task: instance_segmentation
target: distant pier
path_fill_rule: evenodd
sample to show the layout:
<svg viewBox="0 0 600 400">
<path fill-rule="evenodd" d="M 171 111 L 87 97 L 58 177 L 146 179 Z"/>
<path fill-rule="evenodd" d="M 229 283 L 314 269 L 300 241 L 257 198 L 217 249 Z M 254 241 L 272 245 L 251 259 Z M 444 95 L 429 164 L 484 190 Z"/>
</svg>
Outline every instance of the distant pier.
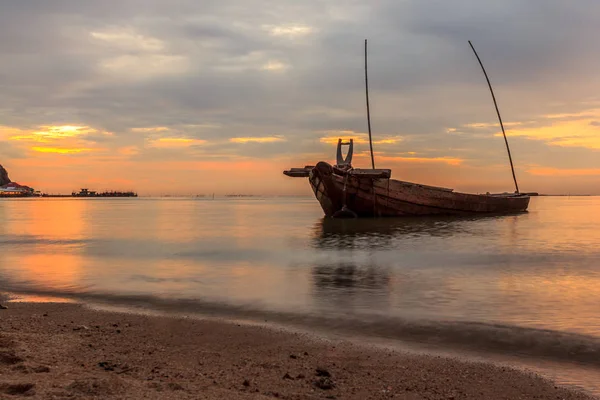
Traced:
<svg viewBox="0 0 600 400">
<path fill-rule="evenodd" d="M 99 192 L 90 190 L 86 188 L 82 188 L 79 192 L 74 191 L 70 195 L 60 194 L 42 194 L 41 197 L 54 198 L 70 198 L 74 197 L 93 198 L 103 198 L 126 197 L 138 197 L 138 193 L 131 191 L 109 191 Z"/>
<path fill-rule="evenodd" d="M 86 188 L 82 188 L 79 192 L 73 192 L 71 196 L 74 197 L 138 197 L 137 193 L 130 191 L 123 192 L 119 191 L 107 191 L 101 192 L 91 191 Z"/>
</svg>

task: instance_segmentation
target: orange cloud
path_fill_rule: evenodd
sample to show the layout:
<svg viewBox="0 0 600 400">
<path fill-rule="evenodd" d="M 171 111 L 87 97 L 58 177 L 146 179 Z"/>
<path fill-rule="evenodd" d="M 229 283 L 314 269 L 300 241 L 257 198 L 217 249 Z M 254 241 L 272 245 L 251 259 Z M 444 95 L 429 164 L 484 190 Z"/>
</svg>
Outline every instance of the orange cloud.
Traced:
<svg viewBox="0 0 600 400">
<path fill-rule="evenodd" d="M 158 127 L 143 127 L 133 128 L 129 129 L 133 132 L 140 133 L 145 133 L 152 132 L 152 133 L 169 131 L 169 128 L 161 126 L 156 126 Z"/>
<path fill-rule="evenodd" d="M 229 141 L 233 143 L 243 143 L 241 144 L 250 143 L 268 143 L 285 141 L 286 140 L 282 137 L 278 136 L 274 136 L 270 137 L 244 137 L 230 138 Z"/>
<path fill-rule="evenodd" d="M 600 168 L 578 169 L 563 169 L 548 167 L 534 167 L 527 170 L 528 174 L 539 176 L 569 177 L 578 176 L 600 176 Z"/>
<path fill-rule="evenodd" d="M 148 143 L 150 147 L 161 148 L 186 148 L 192 146 L 201 145 L 206 143 L 206 141 L 201 139 L 179 138 L 158 138 L 160 139 L 152 140 Z"/>
<path fill-rule="evenodd" d="M 462 126 L 469 128 L 500 128 L 499 124 L 498 122 L 495 122 L 491 123 L 472 123 L 464 125 Z M 523 122 L 503 122 L 504 127 L 518 126 L 523 125 Z M 455 128 L 454 131 L 456 130 Z"/>
<path fill-rule="evenodd" d="M 600 112 L 600 110 L 587 110 L 587 111 L 575 113 L 565 113 L 549 114 L 542 116 L 545 118 L 550 119 L 554 119 L 575 118 L 577 117 L 582 118 L 587 118 L 592 117 Z"/>
<path fill-rule="evenodd" d="M 355 144 L 368 144 L 369 140 L 368 133 L 362 133 L 346 130 L 341 130 L 339 131 L 330 131 L 326 132 L 327 136 L 320 138 L 320 142 L 326 144 L 337 145 L 339 139 L 346 141 L 353 138 Z M 402 138 L 399 136 L 392 136 L 380 139 L 373 140 L 373 144 L 393 144 L 401 142 Z"/>
<path fill-rule="evenodd" d="M 6 126 L 4 126 L 0 125 L 0 138 L 10 138 L 11 136 L 20 135 L 26 132 L 22 130 L 17 128 Z"/>
<path fill-rule="evenodd" d="M 519 136 L 534 140 L 540 140 L 545 141 L 554 146 L 569 147 L 581 147 L 591 149 L 600 149 L 600 127 L 594 124 L 594 119 L 582 119 L 578 120 L 574 120 L 553 122 L 550 126 L 512 130 L 506 133 L 511 136 Z M 501 135 L 500 132 L 495 135 Z"/>
<path fill-rule="evenodd" d="M 461 165 L 464 161 L 464 159 L 452 157 L 414 157 L 392 156 L 377 156 L 377 160 L 392 162 L 424 163 L 441 163 L 449 165 L 456 166 Z"/>
<path fill-rule="evenodd" d="M 595 109 L 582 112 L 574 113 L 550 114 L 541 116 L 535 127 L 536 121 L 512 122 L 504 123 L 504 127 L 513 129 L 507 130 L 507 136 L 522 137 L 532 140 L 538 140 L 543 141 L 552 146 L 571 147 L 579 147 L 591 149 L 600 149 L 600 109 Z M 498 123 L 494 122 L 492 123 L 472 123 L 461 126 L 465 128 L 486 129 L 497 127 L 496 137 L 502 135 Z M 447 133 L 461 133 L 459 128 L 448 128 Z"/>
<path fill-rule="evenodd" d="M 41 126 L 36 130 L 23 130 L 15 128 L 3 129 L 4 134 L 9 133 L 7 139 L 13 141 L 33 145 L 32 150 L 37 152 L 56 153 L 66 154 L 71 153 L 75 153 L 93 150 L 83 146 L 88 145 L 90 143 L 83 144 L 78 138 L 83 135 L 93 133 L 101 133 L 97 130 L 86 126 L 61 125 L 57 126 Z M 60 146 L 52 146 L 44 147 L 38 145 L 40 144 L 58 144 L 59 142 Z M 112 136 L 113 134 L 109 132 L 101 132 L 106 136 Z"/>
<path fill-rule="evenodd" d="M 35 146 L 30 149 L 36 152 L 45 153 L 68 154 L 76 154 L 84 152 L 89 152 L 98 151 L 97 149 L 85 148 L 69 148 L 47 147 L 35 147 Z"/>
<path fill-rule="evenodd" d="M 62 126 L 39 126 L 40 130 L 30 131 L 20 131 L 23 133 L 9 137 L 10 140 L 23 141 L 48 142 L 53 140 L 76 137 L 84 134 L 97 132 L 98 131 L 87 126 L 78 126 L 64 125 Z"/>
<path fill-rule="evenodd" d="M 124 155 L 126 156 L 139 154 L 139 148 L 136 146 L 127 146 L 129 147 L 124 147 L 120 148 L 117 150 L 119 154 Z"/>
</svg>

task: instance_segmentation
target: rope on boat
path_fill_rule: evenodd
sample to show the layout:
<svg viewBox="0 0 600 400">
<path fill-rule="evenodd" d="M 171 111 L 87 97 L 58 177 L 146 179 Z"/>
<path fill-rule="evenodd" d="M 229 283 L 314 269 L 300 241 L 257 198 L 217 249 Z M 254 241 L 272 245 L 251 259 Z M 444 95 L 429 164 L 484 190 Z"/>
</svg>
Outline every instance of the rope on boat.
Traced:
<svg viewBox="0 0 600 400">
<path fill-rule="evenodd" d="M 373 195 L 373 212 L 374 216 L 377 216 L 377 204 L 375 188 L 375 179 L 373 178 L 371 178 L 372 191 Z"/>
<path fill-rule="evenodd" d="M 386 207 L 389 209 L 390 188 L 390 180 L 388 177 L 387 184 L 387 190 L 386 203 Z"/>
<path fill-rule="evenodd" d="M 344 176 L 343 197 L 343 204 L 342 208 L 333 214 L 334 219 L 335 218 L 356 218 L 358 217 L 356 213 L 351 210 L 347 207 L 346 202 L 347 190 L 346 190 L 349 173 L 346 173 L 345 178 Z"/>
</svg>

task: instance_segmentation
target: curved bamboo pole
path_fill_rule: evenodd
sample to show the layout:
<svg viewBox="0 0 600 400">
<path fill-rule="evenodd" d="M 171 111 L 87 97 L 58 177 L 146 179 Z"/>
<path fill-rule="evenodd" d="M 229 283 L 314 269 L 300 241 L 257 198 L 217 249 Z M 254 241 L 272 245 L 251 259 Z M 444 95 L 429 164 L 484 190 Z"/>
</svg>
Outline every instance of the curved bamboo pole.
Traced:
<svg viewBox="0 0 600 400">
<path fill-rule="evenodd" d="M 503 135 L 507 150 L 510 164 L 513 178 L 516 190 L 516 193 L 520 193 L 519 190 L 516 177 L 509 145 L 497 103 L 492 87 L 492 86 L 482 62 L 470 40 L 469 39 L 469 44 L 473 51 L 481 67 L 484 74 L 490 90 L 499 121 Z"/>
<path fill-rule="evenodd" d="M 369 141 L 371 157 L 372 164 L 372 168 L 375 169 L 373 149 L 372 142 L 371 125 L 370 114 L 369 97 L 368 86 L 368 74 L 367 51 L 367 39 L 365 39 L 365 77 L 366 99 L 367 117 L 368 127 Z"/>
</svg>

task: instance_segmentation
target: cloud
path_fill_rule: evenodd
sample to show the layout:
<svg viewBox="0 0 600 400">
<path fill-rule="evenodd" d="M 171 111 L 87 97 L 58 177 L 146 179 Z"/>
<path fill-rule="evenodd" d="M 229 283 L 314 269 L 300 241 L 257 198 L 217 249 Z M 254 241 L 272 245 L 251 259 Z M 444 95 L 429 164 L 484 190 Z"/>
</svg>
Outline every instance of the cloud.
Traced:
<svg viewBox="0 0 600 400">
<path fill-rule="evenodd" d="M 277 60 L 269 60 L 267 63 L 262 66 L 263 71 L 264 70 L 271 71 L 283 71 L 289 68 L 289 65 Z"/>
<path fill-rule="evenodd" d="M 329 131 L 325 133 L 327 136 L 320 137 L 320 142 L 323 143 L 333 145 L 337 145 L 339 139 L 346 141 L 352 138 L 355 144 L 368 144 L 369 140 L 368 133 L 363 133 L 351 131 Z M 381 145 L 385 145 L 396 144 L 402 141 L 402 138 L 399 136 L 391 136 L 378 134 L 376 139 L 372 140 L 373 144 Z"/>
<path fill-rule="evenodd" d="M 239 143 L 243 144 L 248 143 L 266 143 L 281 142 L 286 140 L 282 137 L 278 136 L 272 136 L 270 137 L 240 137 L 230 138 L 229 141 L 233 143 Z"/>
<path fill-rule="evenodd" d="M 150 132 L 154 133 L 159 132 L 165 132 L 169 131 L 169 127 L 160 126 L 158 127 L 145 127 L 131 128 L 131 131 L 137 133 L 145 133 Z"/>
<path fill-rule="evenodd" d="M 401 163 L 432 164 L 444 164 L 452 166 L 458 166 L 462 164 L 465 160 L 460 158 L 445 156 L 437 157 L 427 157 L 405 156 L 393 156 L 377 155 L 376 158 L 378 163 L 382 161 L 386 163 Z M 359 157 L 363 156 L 364 157 L 369 154 L 362 154 L 358 155 Z"/>
<path fill-rule="evenodd" d="M 280 36 L 290 38 L 295 38 L 305 36 L 314 32 L 316 30 L 311 27 L 306 25 L 294 24 L 288 25 L 264 25 L 263 28 L 268 31 L 270 35 L 275 36 Z"/>
<path fill-rule="evenodd" d="M 570 147 L 579 147 L 597 150 L 600 149 L 600 130 L 593 120 L 587 119 L 578 119 L 564 121 L 554 122 L 549 125 L 520 129 L 514 129 L 509 132 L 509 136 L 522 136 L 534 140 L 539 140 L 544 141 L 553 146 Z"/>
<path fill-rule="evenodd" d="M 165 46 L 164 42 L 156 38 L 148 37 L 138 33 L 131 29 L 122 28 L 107 29 L 103 31 L 93 31 L 89 33 L 91 37 L 100 41 L 109 46 L 129 51 L 143 51 L 158 52 L 164 50 Z"/>
<path fill-rule="evenodd" d="M 104 60 L 100 64 L 101 69 L 108 74 L 133 80 L 146 79 L 162 75 L 181 75 L 189 66 L 188 60 L 184 56 L 156 54 L 150 54 L 148 55 L 122 55 Z"/>
<path fill-rule="evenodd" d="M 26 131 L 15 129 L 12 131 L 18 134 L 9 135 L 8 139 L 18 141 L 49 142 L 64 139 L 77 137 L 83 135 L 97 132 L 96 130 L 86 126 L 79 126 L 64 125 L 60 126 L 41 126 L 36 130 Z"/>
<path fill-rule="evenodd" d="M 529 174 L 537 176 L 564 177 L 570 177 L 593 176 L 600 176 L 600 168 L 580 169 L 562 169 L 550 167 L 534 167 L 527 170 Z"/>
<path fill-rule="evenodd" d="M 125 156 L 131 156 L 136 155 L 140 153 L 140 149 L 136 146 L 128 146 L 126 147 L 122 147 L 118 149 L 117 150 L 118 153 Z"/>
<path fill-rule="evenodd" d="M 188 148 L 192 146 L 196 146 L 205 144 L 206 142 L 205 140 L 186 138 L 160 138 L 158 139 L 149 141 L 149 146 L 157 148 Z"/>
<path fill-rule="evenodd" d="M 466 124 L 462 127 L 467 128 L 500 128 L 499 122 L 489 123 L 483 123 L 479 122 L 481 123 L 472 123 Z M 503 126 L 506 128 L 522 126 L 525 123 L 521 121 L 516 121 L 514 122 L 503 122 Z"/>
<path fill-rule="evenodd" d="M 99 151 L 98 150 L 89 148 L 74 148 L 44 147 L 35 146 L 30 149 L 36 152 L 45 153 L 68 154 L 77 154 L 87 152 Z"/>
<path fill-rule="evenodd" d="M 0 99 L 0 156 L 28 155 L 30 163 L 21 165 L 34 177 L 34 161 L 42 157 L 47 165 L 64 165 L 78 158 L 34 151 L 33 147 L 52 149 L 92 149 L 78 153 L 98 168 L 89 176 L 102 176 L 102 163 L 193 161 L 203 158 L 235 160 L 250 157 L 275 164 L 283 157 L 304 163 L 330 159 L 338 137 L 355 137 L 357 154 L 368 148 L 365 117 L 363 39 L 369 38 L 370 101 L 374 145 L 386 162 L 411 163 L 448 180 L 457 169 L 476 166 L 482 170 L 506 162 L 496 118 L 485 80 L 466 40 L 473 40 L 492 80 L 516 161 L 525 160 L 566 170 L 599 168 L 597 131 L 600 105 L 600 54 L 590 51 L 584 39 L 599 35 L 600 4 L 595 0 L 581 0 L 576 7 L 558 0 L 507 1 L 491 3 L 469 0 L 430 3 L 416 0 L 367 2 L 355 0 L 284 2 L 273 0 L 179 0 L 175 6 L 167 0 L 108 0 L 97 2 L 33 0 L 0 4 L 0 38 L 0 44 L 2 95 Z M 274 137 L 273 131 L 286 140 L 243 140 Z M 139 170 L 137 180 L 145 182 L 147 168 Z M 171 177 L 185 187 L 184 173 Z M 251 155 L 241 143 L 254 145 Z"/>
</svg>

